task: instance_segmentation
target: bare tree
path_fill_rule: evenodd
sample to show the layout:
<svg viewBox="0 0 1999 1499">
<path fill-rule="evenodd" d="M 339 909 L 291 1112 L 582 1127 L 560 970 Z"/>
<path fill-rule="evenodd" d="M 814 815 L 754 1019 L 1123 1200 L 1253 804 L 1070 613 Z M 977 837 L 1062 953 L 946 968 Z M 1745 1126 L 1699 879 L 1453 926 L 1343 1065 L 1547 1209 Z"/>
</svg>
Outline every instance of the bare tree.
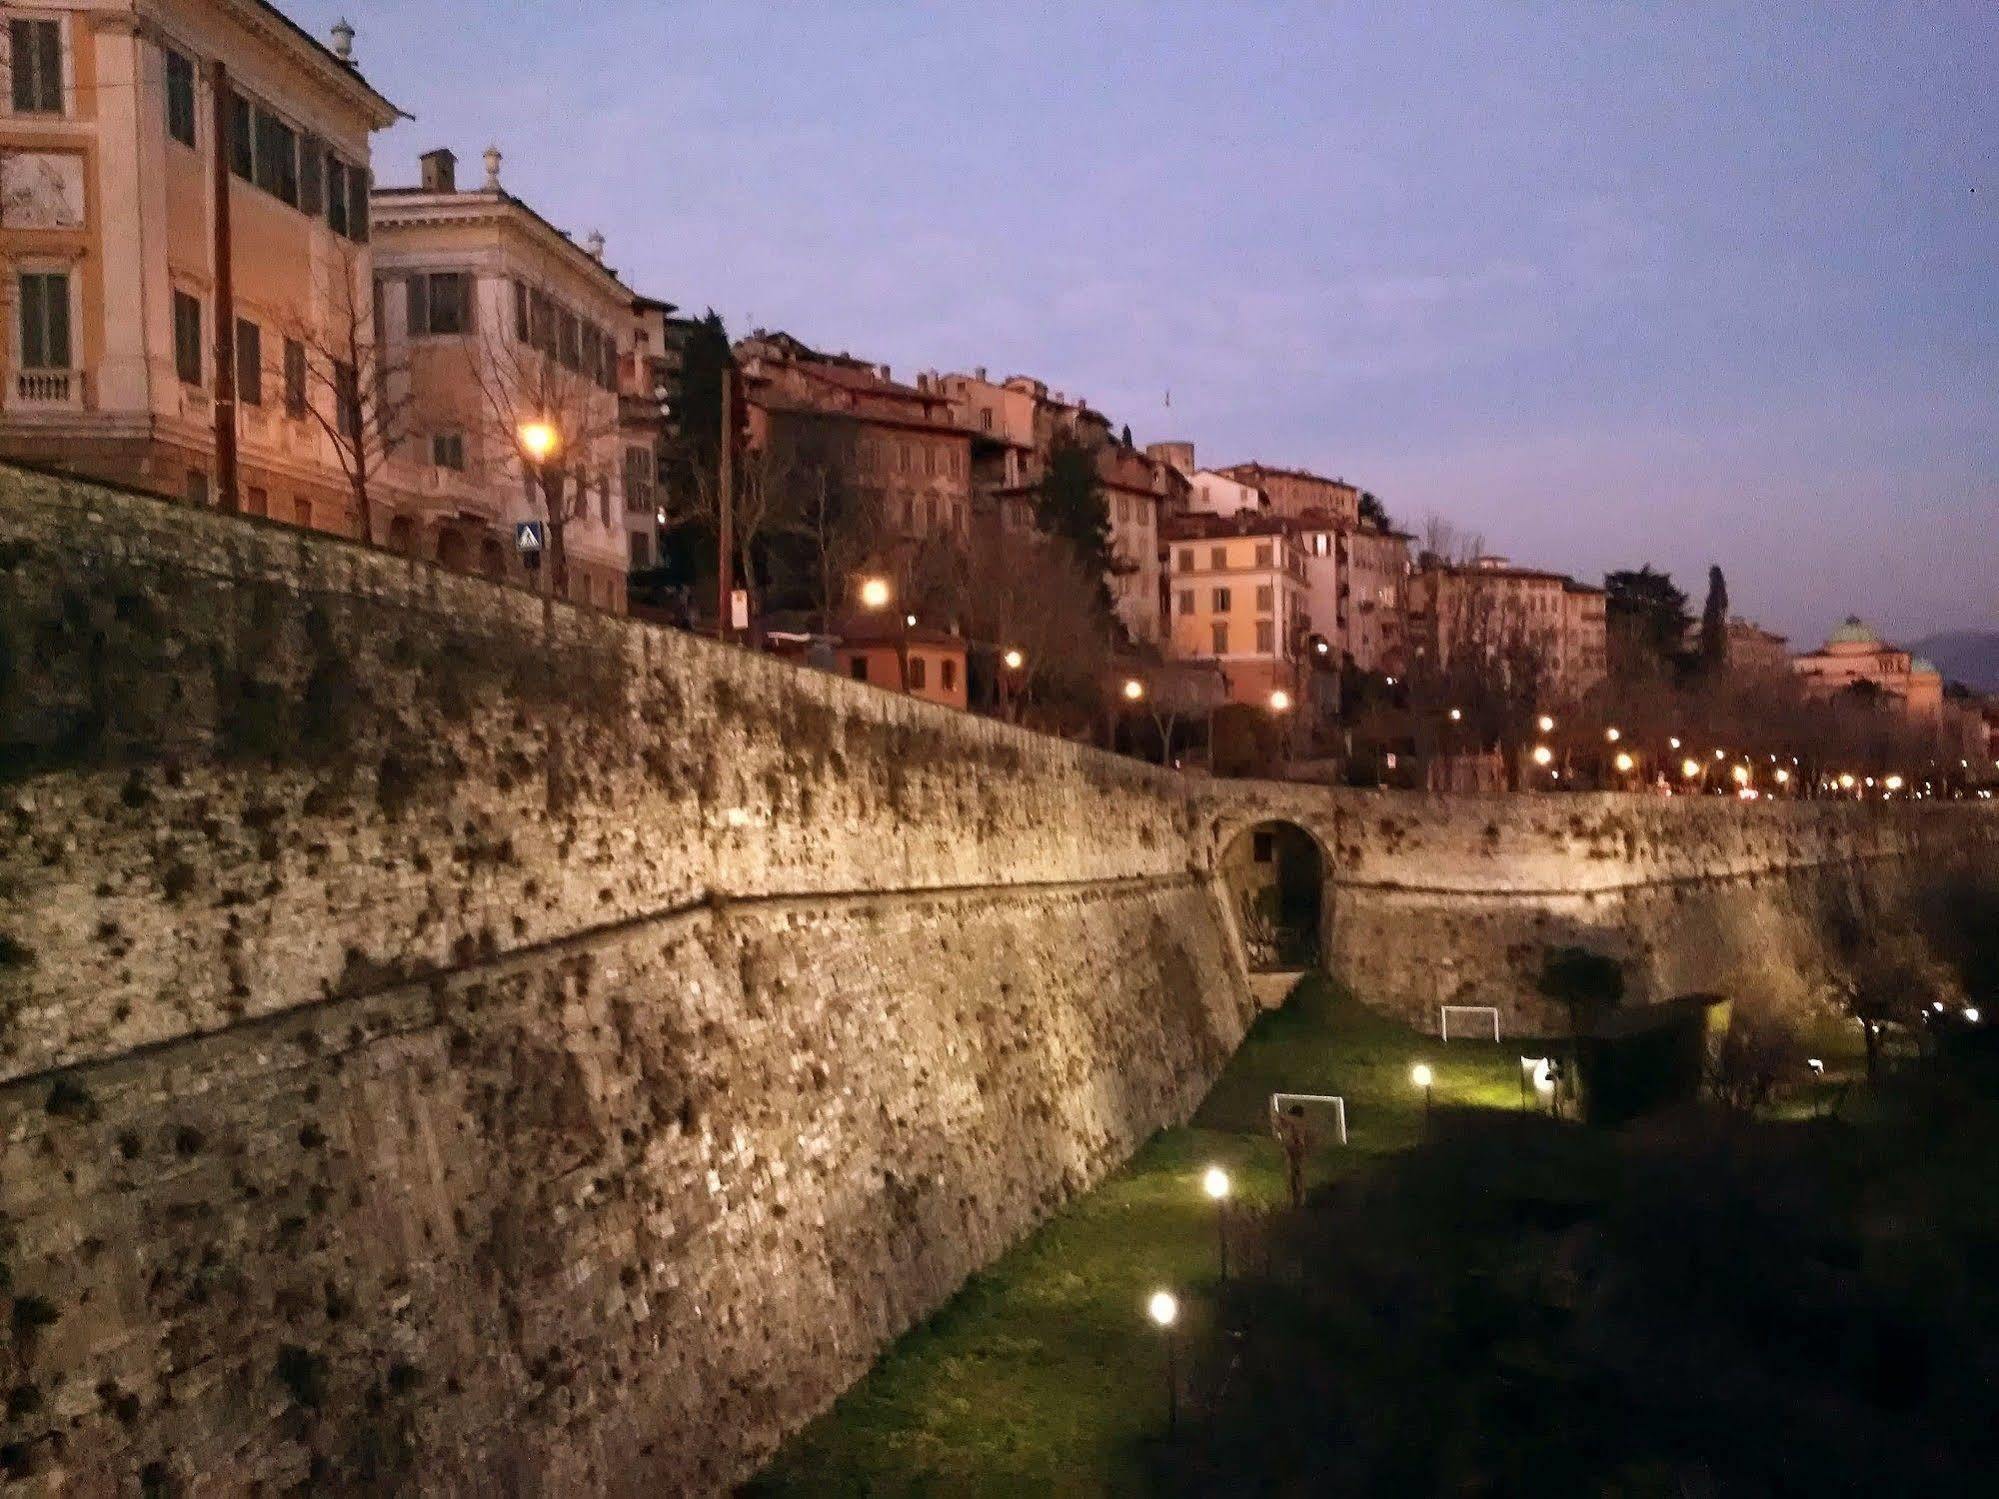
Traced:
<svg viewBox="0 0 1999 1499">
<path fill-rule="evenodd" d="M 1112 672 L 1114 645 L 1097 602 L 1097 580 L 1084 569 L 1066 543 L 1038 531 L 1009 527 L 995 514 L 979 520 L 971 551 L 980 564 L 968 573 L 962 607 L 966 632 L 1000 652 L 1019 651 L 1023 665 L 1007 678 L 1014 717 L 1032 704 L 1059 721 L 1092 724 L 1097 719 Z"/>
<path fill-rule="evenodd" d="M 354 501 L 360 539 L 374 541 L 373 483 L 406 433 L 411 399 L 405 363 L 387 346 L 365 261 L 358 246 L 339 240 L 318 288 L 323 320 L 296 312 L 279 322 L 280 347 L 266 350 L 268 371 L 280 390 L 287 415 L 309 417 L 333 449 Z"/>
<path fill-rule="evenodd" d="M 568 347 L 553 325 L 554 311 L 537 309 L 537 323 L 525 340 L 488 328 L 472 341 L 466 353 L 481 405 L 480 459 L 491 484 L 520 483 L 547 530 L 543 592 L 557 599 L 569 592 L 569 524 L 588 517 L 592 487 L 606 506 L 619 449 L 619 404 L 600 371 L 586 369 L 579 350 Z M 548 428 L 553 447 L 539 458 L 526 445 L 526 434 L 538 425 Z"/>
</svg>

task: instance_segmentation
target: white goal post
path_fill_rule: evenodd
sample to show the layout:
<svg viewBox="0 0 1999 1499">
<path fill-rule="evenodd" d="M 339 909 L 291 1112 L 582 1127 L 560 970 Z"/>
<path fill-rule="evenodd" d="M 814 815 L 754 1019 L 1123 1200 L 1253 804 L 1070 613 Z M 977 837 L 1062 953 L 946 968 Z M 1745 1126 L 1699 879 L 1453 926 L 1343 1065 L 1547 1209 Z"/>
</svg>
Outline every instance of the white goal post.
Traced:
<svg viewBox="0 0 1999 1499">
<path fill-rule="evenodd" d="M 1440 1007 L 1440 1032 L 1442 1040 L 1448 1042 L 1451 1038 L 1451 1021 L 1454 1014 L 1460 1017 L 1480 1016 L 1489 1017 L 1491 1040 L 1497 1043 L 1501 1038 L 1501 1025 L 1499 1008 L 1495 1006 L 1445 1005 Z M 1480 1022 L 1472 1029 L 1481 1033 L 1487 1028 L 1484 1022 Z M 1461 1035 L 1468 1030 L 1461 1020 L 1460 1029 Z"/>
<path fill-rule="evenodd" d="M 1348 1143 L 1344 1098 L 1339 1096 L 1278 1092 L 1270 1096 L 1270 1117 L 1273 1134 L 1277 1134 L 1280 1119 L 1287 1114 L 1301 1115 L 1308 1110 L 1315 1113 L 1333 1113 L 1338 1141 L 1342 1146 Z"/>
</svg>

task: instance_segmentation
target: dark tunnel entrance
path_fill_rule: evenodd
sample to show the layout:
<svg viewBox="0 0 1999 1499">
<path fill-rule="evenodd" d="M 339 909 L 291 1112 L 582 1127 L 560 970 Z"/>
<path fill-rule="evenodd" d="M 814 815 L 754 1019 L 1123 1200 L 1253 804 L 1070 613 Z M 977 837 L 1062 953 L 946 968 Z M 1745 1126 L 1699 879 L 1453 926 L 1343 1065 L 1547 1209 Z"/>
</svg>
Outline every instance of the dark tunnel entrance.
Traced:
<svg viewBox="0 0 1999 1499">
<path fill-rule="evenodd" d="M 1324 859 L 1317 841 L 1303 828 L 1291 822 L 1271 821 L 1257 824 L 1238 835 L 1224 852 L 1222 868 L 1252 971 L 1268 971 L 1319 967 L 1322 961 L 1322 917 L 1324 901 Z"/>
</svg>

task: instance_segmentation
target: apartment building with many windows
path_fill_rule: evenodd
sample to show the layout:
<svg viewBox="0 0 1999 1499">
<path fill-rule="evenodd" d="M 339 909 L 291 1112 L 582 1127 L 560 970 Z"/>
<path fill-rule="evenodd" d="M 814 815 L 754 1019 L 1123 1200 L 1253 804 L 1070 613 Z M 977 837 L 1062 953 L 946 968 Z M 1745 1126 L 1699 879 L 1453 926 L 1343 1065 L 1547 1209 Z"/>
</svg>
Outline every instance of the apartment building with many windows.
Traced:
<svg viewBox="0 0 1999 1499">
<path fill-rule="evenodd" d="M 1306 608 L 1306 559 L 1289 520 L 1250 511 L 1222 517 L 1197 512 L 1167 518 L 1162 527 L 1168 653 L 1176 661 L 1212 661 L 1221 669 L 1232 701 L 1265 706 L 1276 689 L 1301 697 L 1306 673 L 1305 649 L 1311 623 Z"/>
<path fill-rule="evenodd" d="M 1579 696 L 1604 678 L 1607 669 L 1606 594 L 1558 573 L 1512 565 L 1504 556 L 1481 556 L 1462 563 L 1448 563 L 1427 555 L 1409 577 L 1407 591 L 1409 654 L 1447 663 L 1457 651 L 1512 652 L 1527 646 L 1537 651 L 1550 687 L 1571 698 Z"/>
<path fill-rule="evenodd" d="M 369 138 L 400 115 L 354 66 L 351 27 L 337 27 L 329 49 L 260 0 L 51 0 L 6 10 L 0 37 L 8 83 L 0 116 L 0 250 L 6 261 L 0 455 L 186 499 L 354 535 L 357 509 L 339 452 L 340 392 L 308 379 L 306 348 L 330 346 L 370 315 Z"/>
<path fill-rule="evenodd" d="M 563 559 L 557 590 L 574 602 L 622 612 L 629 552 L 624 495 L 626 460 L 620 393 L 620 355 L 631 343 L 634 294 L 604 262 L 601 235 L 579 245 L 500 185 L 501 152 L 488 148 L 482 186 L 460 189 L 450 151 L 426 152 L 418 186 L 378 189 L 373 196 L 377 300 L 383 328 L 385 400 L 394 409 L 395 463 L 412 476 L 384 534 L 389 545 L 442 565 L 520 580 L 523 558 L 514 542 L 519 523 L 540 524 L 546 539 L 537 563 L 554 567 L 554 524 L 560 518 Z M 524 456 L 520 430 L 538 420 L 555 430 L 557 450 L 539 466 Z"/>
</svg>

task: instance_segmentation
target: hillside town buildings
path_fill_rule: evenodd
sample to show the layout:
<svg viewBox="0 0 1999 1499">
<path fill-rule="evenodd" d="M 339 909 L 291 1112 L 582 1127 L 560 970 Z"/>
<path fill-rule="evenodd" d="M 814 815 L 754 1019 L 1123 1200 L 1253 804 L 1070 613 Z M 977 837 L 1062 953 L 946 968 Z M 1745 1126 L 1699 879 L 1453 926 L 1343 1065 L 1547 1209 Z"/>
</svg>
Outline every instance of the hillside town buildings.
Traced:
<svg viewBox="0 0 1999 1499">
<path fill-rule="evenodd" d="M 1163 535 L 1169 566 L 1165 578 L 1170 616 L 1168 650 L 1176 660 L 1210 662 L 1220 669 L 1231 701 L 1264 707 L 1278 690 L 1299 701 L 1304 691 L 1309 649 L 1305 628 L 1306 562 L 1293 525 L 1283 517 L 1247 510 L 1224 516 L 1195 511 L 1167 519 Z"/>
<path fill-rule="evenodd" d="M 1492 653 L 1525 649 L 1536 654 L 1544 680 L 1559 694 L 1572 699 L 1591 689 L 1606 673 L 1606 593 L 1551 571 L 1516 566 L 1502 556 L 1482 556 L 1455 564 L 1428 555 L 1408 578 L 1409 655 L 1447 664 L 1457 651 L 1469 649 Z"/>
<path fill-rule="evenodd" d="M 4 380 L 0 385 L 0 456 L 76 472 L 164 495 L 353 536 L 358 512 L 340 453 L 341 392 L 309 377 L 309 354 L 369 333 L 372 277 L 369 199 L 370 134 L 395 122 L 401 111 L 366 82 L 352 56 L 352 28 L 339 27 L 329 49 L 261 0 L 55 1 L 9 12 L 0 33 L 9 81 L 0 128 L 0 249 L 6 254 Z"/>
<path fill-rule="evenodd" d="M 1872 692 L 1901 705 L 1911 716 L 1934 717 L 1941 712 L 1944 682 L 1932 663 L 1886 642 L 1857 616 L 1848 616 L 1819 649 L 1791 657 L 1791 664 L 1809 692 L 1824 694 L 1853 690 Z"/>
<path fill-rule="evenodd" d="M 426 153 L 419 185 L 376 190 L 374 201 L 377 307 L 382 323 L 381 393 L 367 398 L 399 404 L 388 436 L 396 459 L 416 480 L 387 519 L 386 544 L 449 567 L 505 576 L 528 558 L 552 569 L 559 526 L 565 578 L 552 581 L 572 602 L 623 611 L 629 550 L 624 505 L 625 449 L 619 391 L 620 350 L 630 345 L 633 294 L 604 263 L 601 235 L 580 246 L 500 185 L 501 152 L 487 149 L 481 185 L 460 189 L 449 150 Z M 558 448 L 543 461 L 523 453 L 521 431 L 535 421 L 553 427 Z M 546 529 L 540 556 L 512 545 L 517 525 Z"/>
</svg>

